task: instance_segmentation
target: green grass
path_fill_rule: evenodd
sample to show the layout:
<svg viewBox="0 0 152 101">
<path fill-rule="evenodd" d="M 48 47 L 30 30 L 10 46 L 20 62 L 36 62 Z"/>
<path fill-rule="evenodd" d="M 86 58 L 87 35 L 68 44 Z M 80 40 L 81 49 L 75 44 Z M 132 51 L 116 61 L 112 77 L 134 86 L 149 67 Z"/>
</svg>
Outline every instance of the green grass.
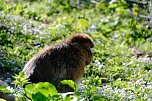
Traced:
<svg viewBox="0 0 152 101">
<path fill-rule="evenodd" d="M 18 100 L 25 100 L 29 99 L 24 94 L 28 94 L 34 101 L 37 100 L 35 96 L 41 96 L 42 99 L 48 100 L 52 99 L 56 100 L 71 101 L 71 99 L 83 100 L 104 101 L 119 101 L 117 100 L 128 101 L 132 100 L 135 101 L 148 101 L 152 100 L 152 64 L 149 62 L 140 61 L 135 55 L 135 51 L 139 51 L 148 53 L 152 53 L 152 29 L 148 29 L 147 24 L 145 28 L 145 23 L 144 19 L 139 17 L 140 12 L 147 14 L 145 9 L 140 8 L 138 5 L 134 5 L 131 9 L 125 1 L 121 0 L 109 3 L 105 0 L 99 2 L 87 4 L 87 2 L 83 2 L 82 5 L 73 6 L 68 2 L 60 0 L 56 1 L 48 0 L 24 0 L 26 1 L 20 0 L 13 1 L 9 0 L 0 0 L 0 59 L 0 68 L 8 71 L 12 71 L 18 73 L 24 66 L 27 61 L 36 53 L 45 46 L 53 44 L 62 40 L 72 34 L 79 32 L 86 33 L 90 35 L 95 43 L 95 47 L 92 49 L 93 53 L 93 61 L 87 68 L 81 83 L 84 86 L 80 86 L 82 91 L 75 91 L 75 93 L 71 95 L 64 97 L 57 93 L 52 96 L 44 96 L 46 95 L 45 91 L 39 92 L 39 90 L 35 91 L 34 95 L 29 95 L 33 92 L 26 92 L 26 89 L 31 89 L 31 88 L 20 89 L 17 93 L 15 90 L 19 88 L 14 88 L 14 92 Z M 15 79 L 20 82 L 26 78 L 20 74 L 18 78 Z M 40 86 L 44 86 L 44 84 L 39 84 Z M 23 83 L 16 83 L 19 85 Z M 34 86 L 33 84 L 28 86 Z M 17 70 L 14 68 L 18 68 Z"/>
</svg>

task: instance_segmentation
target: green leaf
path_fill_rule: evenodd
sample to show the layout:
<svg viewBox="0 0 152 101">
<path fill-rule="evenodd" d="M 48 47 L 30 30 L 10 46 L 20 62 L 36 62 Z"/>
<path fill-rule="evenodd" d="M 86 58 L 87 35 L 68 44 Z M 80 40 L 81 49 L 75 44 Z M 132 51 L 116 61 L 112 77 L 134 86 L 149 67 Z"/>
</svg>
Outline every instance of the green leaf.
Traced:
<svg viewBox="0 0 152 101">
<path fill-rule="evenodd" d="M 6 90 L 6 87 L 4 86 L 0 86 L 0 92 L 2 92 Z"/>
<path fill-rule="evenodd" d="M 0 97 L 0 101 L 7 101 L 5 99 L 1 99 Z"/>
<path fill-rule="evenodd" d="M 71 80 L 63 80 L 62 79 L 61 84 L 69 85 L 71 88 L 75 89 L 75 85 L 73 81 Z"/>
<path fill-rule="evenodd" d="M 83 30 L 87 28 L 88 28 L 89 24 L 87 19 L 83 18 L 80 18 L 77 23 L 77 27 L 78 29 Z"/>
<path fill-rule="evenodd" d="M 10 93 L 11 91 L 6 88 L 6 86 L 0 86 L 0 92 L 6 93 Z"/>
<path fill-rule="evenodd" d="M 41 93 L 39 92 L 35 94 L 32 94 L 32 99 L 35 101 L 49 101 L 49 99 Z"/>
<path fill-rule="evenodd" d="M 54 85 L 47 82 L 39 82 L 41 83 L 33 84 L 29 84 L 25 86 L 25 91 L 28 97 L 31 98 L 32 98 L 32 94 L 35 94 L 39 92 L 45 96 L 47 97 L 50 96 L 58 95 L 58 93 Z"/>
</svg>

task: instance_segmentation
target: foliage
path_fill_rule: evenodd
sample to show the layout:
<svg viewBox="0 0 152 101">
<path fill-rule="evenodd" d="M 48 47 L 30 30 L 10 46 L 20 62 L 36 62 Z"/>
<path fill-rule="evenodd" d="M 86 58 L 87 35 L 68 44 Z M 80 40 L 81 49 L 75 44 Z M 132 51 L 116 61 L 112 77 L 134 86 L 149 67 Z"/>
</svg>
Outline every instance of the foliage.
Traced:
<svg viewBox="0 0 152 101">
<path fill-rule="evenodd" d="M 14 80 L 14 84 L 20 86 L 20 87 L 24 87 L 26 83 L 27 85 L 28 81 L 28 78 L 26 74 L 25 76 L 23 72 L 20 72 L 18 76 L 17 74 L 14 76 L 12 77 L 16 80 Z"/>
<path fill-rule="evenodd" d="M 7 70 L 18 73 L 29 59 L 43 47 L 49 45 L 59 42 L 73 33 L 80 32 L 89 34 L 93 39 L 95 46 L 92 50 L 93 52 L 93 61 L 87 68 L 81 83 L 82 85 L 79 90 L 71 81 L 65 81 L 62 83 L 68 84 L 75 89 L 74 93 L 61 94 L 57 93 L 54 86 L 48 83 L 28 84 L 27 77 L 20 73 L 14 76 L 16 85 L 14 88 L 8 87 L 4 88 L 0 88 L 4 90 L 7 89 L 16 96 L 17 100 L 45 100 L 71 101 L 72 100 L 95 100 L 99 101 L 112 100 L 116 101 L 121 100 L 132 100 L 137 101 L 152 100 L 152 65 L 151 56 L 152 52 L 151 48 L 152 42 L 152 29 L 150 21 L 144 19 L 139 15 L 150 15 L 151 11 L 151 2 L 146 1 L 149 5 L 144 9 L 136 3 L 133 5 L 125 2 L 129 0 L 58 0 L 0 0 L 0 65 L 0 69 Z M 139 52 L 143 52 L 141 56 L 135 54 Z"/>
<path fill-rule="evenodd" d="M 43 83 L 41 82 L 37 84 L 29 84 L 25 86 L 25 90 L 27 97 L 35 101 L 39 100 L 46 101 L 47 97 L 50 97 L 52 100 L 54 96 L 57 97 L 58 95 L 57 91 L 54 85 L 47 82 Z"/>
<path fill-rule="evenodd" d="M 75 85 L 73 81 L 71 80 L 63 80 L 62 79 L 61 84 L 65 85 L 69 85 L 73 90 L 74 88 L 75 93 L 79 88 L 79 87 Z"/>
</svg>

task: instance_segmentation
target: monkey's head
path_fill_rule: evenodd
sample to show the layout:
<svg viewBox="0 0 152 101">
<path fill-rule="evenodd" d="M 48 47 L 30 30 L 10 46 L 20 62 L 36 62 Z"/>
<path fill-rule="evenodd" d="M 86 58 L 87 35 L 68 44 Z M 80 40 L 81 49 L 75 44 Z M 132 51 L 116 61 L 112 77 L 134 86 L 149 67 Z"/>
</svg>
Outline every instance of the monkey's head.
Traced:
<svg viewBox="0 0 152 101">
<path fill-rule="evenodd" d="M 90 63 L 92 59 L 92 55 L 91 48 L 95 47 L 94 46 L 94 44 L 91 38 L 91 36 L 90 38 L 87 34 L 77 33 L 79 34 L 75 34 L 69 37 L 66 41 L 67 43 L 72 44 L 77 44 L 82 47 L 85 51 L 84 52 L 86 59 L 85 65 L 86 63 L 86 65 L 90 64 Z"/>
<path fill-rule="evenodd" d="M 84 47 L 89 49 L 94 47 L 94 44 L 91 38 L 91 36 L 90 38 L 87 34 L 77 33 L 79 34 L 75 34 L 71 36 L 67 39 L 68 41 L 68 43 L 75 44 L 79 44 L 83 46 L 84 46 Z"/>
</svg>

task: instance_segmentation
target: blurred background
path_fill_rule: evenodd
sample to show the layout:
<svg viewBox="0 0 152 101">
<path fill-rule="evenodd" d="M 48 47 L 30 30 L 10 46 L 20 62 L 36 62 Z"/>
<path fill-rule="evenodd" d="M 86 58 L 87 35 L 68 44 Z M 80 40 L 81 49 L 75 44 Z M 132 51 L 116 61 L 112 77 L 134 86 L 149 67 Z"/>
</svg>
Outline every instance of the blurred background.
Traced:
<svg viewBox="0 0 152 101">
<path fill-rule="evenodd" d="M 78 32 L 85 33 L 89 34 L 93 39 L 96 48 L 92 49 L 94 58 L 92 62 L 87 68 L 81 83 L 83 85 L 84 91 L 80 98 L 90 101 L 91 100 L 100 99 L 97 101 L 106 100 L 117 100 L 148 101 L 152 100 L 152 0 L 0 0 L 0 79 L 8 83 L 12 83 L 12 75 L 17 74 L 22 70 L 26 62 L 36 53 L 45 46 L 53 44 L 59 42 L 70 35 Z M 96 92 L 100 91 L 100 93 Z"/>
</svg>

